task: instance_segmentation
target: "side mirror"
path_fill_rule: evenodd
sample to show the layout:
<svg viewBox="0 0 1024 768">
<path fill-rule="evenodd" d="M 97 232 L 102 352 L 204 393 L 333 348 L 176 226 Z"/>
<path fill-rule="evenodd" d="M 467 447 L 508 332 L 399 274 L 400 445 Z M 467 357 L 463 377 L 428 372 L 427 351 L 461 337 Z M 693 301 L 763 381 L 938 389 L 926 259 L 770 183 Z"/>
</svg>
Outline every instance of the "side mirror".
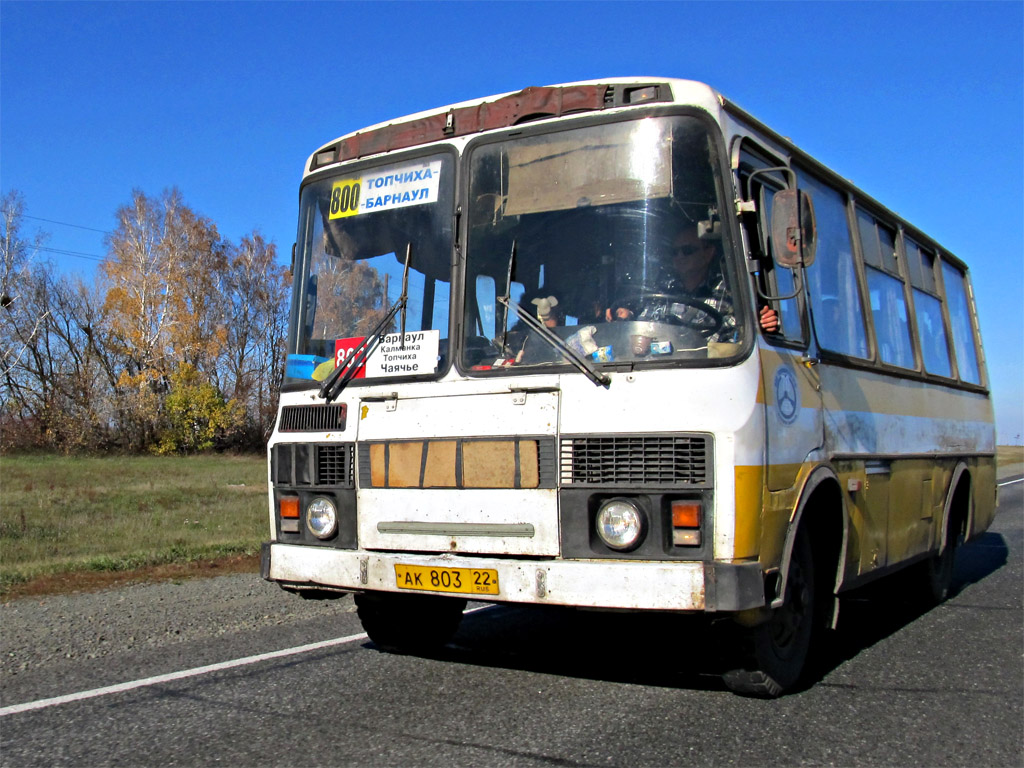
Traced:
<svg viewBox="0 0 1024 768">
<path fill-rule="evenodd" d="M 775 193 L 772 200 L 771 225 L 771 233 L 774 259 L 777 264 L 792 269 L 799 266 L 808 267 L 814 262 L 816 246 L 816 228 L 813 206 L 810 196 L 798 189 L 785 189 Z"/>
</svg>

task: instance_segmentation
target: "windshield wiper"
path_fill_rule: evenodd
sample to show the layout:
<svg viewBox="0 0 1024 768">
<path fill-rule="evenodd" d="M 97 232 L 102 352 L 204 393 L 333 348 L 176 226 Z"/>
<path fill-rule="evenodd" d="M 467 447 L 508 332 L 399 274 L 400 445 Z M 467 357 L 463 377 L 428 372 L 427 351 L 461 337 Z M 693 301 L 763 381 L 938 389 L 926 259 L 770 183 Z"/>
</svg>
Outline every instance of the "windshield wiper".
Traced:
<svg viewBox="0 0 1024 768">
<path fill-rule="evenodd" d="M 507 295 L 496 298 L 506 309 L 506 316 L 509 309 L 515 309 L 521 321 L 559 352 L 574 366 L 592 380 L 594 385 L 608 387 L 611 381 L 610 377 L 597 369 L 591 361 L 580 354 L 566 343 L 563 339 L 553 332 L 539 320 L 522 309 L 519 304 L 509 299 Z"/>
<path fill-rule="evenodd" d="M 338 397 L 376 348 L 389 325 L 400 309 L 402 313 L 401 319 L 402 345 L 404 349 L 405 313 L 407 298 L 408 278 L 411 255 L 411 243 L 407 246 L 403 277 L 402 294 L 373 331 L 364 338 L 344 363 L 335 369 L 323 382 L 318 393 L 328 404 Z"/>
<path fill-rule="evenodd" d="M 510 294 L 517 248 L 517 241 L 513 239 L 507 270 L 506 283 L 506 291 L 502 297 L 497 297 L 498 301 L 504 306 L 501 347 L 502 355 L 507 352 L 508 323 L 509 317 L 509 304 L 511 300 Z"/>
<path fill-rule="evenodd" d="M 402 303 L 401 307 L 400 326 L 400 348 L 404 351 L 405 332 L 406 328 L 406 308 L 408 284 L 409 267 L 411 255 L 411 241 L 407 245 L 403 275 L 402 290 L 400 300 Z"/>
</svg>

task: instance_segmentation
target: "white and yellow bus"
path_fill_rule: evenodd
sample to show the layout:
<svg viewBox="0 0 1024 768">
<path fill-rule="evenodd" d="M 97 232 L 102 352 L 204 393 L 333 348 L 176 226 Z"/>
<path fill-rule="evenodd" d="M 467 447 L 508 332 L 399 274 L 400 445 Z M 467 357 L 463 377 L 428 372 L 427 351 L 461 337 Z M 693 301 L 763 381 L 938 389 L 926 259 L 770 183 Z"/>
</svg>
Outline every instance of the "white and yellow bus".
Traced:
<svg viewBox="0 0 1024 768">
<path fill-rule="evenodd" d="M 957 544 L 987 529 L 995 510 L 993 417 L 972 290 L 963 261 L 707 86 L 681 79 L 611 79 L 528 89 L 424 112 L 341 137 L 311 154 L 302 180 L 287 364 L 279 418 L 268 448 L 271 540 L 262 548 L 262 577 L 311 598 L 353 593 L 369 638 L 382 647 L 423 649 L 445 643 L 455 632 L 467 600 L 688 613 L 732 619 L 742 640 L 724 680 L 738 692 L 774 697 L 799 683 L 821 630 L 834 625 L 842 592 L 909 566 L 915 573 L 905 582 L 935 602 L 946 597 Z"/>
</svg>

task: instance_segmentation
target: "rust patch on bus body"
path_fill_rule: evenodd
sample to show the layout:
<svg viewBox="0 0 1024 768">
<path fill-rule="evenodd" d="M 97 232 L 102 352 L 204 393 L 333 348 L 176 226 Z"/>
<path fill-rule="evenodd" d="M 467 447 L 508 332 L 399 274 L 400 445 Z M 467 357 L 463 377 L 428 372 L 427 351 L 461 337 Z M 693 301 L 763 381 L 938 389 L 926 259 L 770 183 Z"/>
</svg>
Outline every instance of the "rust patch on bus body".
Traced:
<svg viewBox="0 0 1024 768">
<path fill-rule="evenodd" d="M 563 87 L 530 87 L 489 102 L 451 110 L 447 113 L 434 115 L 355 134 L 339 142 L 335 162 L 339 162 L 498 128 L 511 126 L 528 119 L 558 117 L 568 113 L 601 110 L 606 108 L 605 95 L 608 85 L 594 85 Z"/>
</svg>

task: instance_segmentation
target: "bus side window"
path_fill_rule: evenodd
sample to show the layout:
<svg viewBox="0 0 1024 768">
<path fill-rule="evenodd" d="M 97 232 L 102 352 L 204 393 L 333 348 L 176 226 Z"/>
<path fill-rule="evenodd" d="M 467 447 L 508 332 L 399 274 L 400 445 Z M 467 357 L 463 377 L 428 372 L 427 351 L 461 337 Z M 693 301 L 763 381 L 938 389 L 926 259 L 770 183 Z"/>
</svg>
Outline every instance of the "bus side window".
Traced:
<svg viewBox="0 0 1024 768">
<path fill-rule="evenodd" d="M 975 384 L 981 384 L 980 369 L 974 335 L 972 319 L 965 284 L 965 275 L 953 265 L 943 261 L 942 266 L 942 273 L 959 374 L 959 378 L 963 381 Z"/>
<path fill-rule="evenodd" d="M 476 279 L 476 325 L 475 334 L 492 340 L 497 334 L 496 321 L 496 291 L 494 278 L 487 275 L 478 275 Z"/>
<path fill-rule="evenodd" d="M 798 169 L 799 186 L 812 195 L 817 226 L 817 247 L 815 262 L 805 270 L 811 299 L 812 318 L 818 343 L 823 349 L 864 360 L 870 356 L 861 293 L 854 260 L 844 195 Z"/>
<path fill-rule="evenodd" d="M 935 270 L 935 255 L 924 249 L 908 237 L 904 236 L 904 248 L 908 270 L 910 277 L 919 344 L 921 349 L 925 371 L 949 378 L 952 374 L 947 333 L 943 317 L 942 300 L 938 291 Z"/>
<path fill-rule="evenodd" d="M 865 268 L 873 323 L 881 361 L 887 364 L 909 369 L 915 369 L 915 356 L 912 342 L 903 281 L 899 271 L 893 231 L 858 206 L 856 210 L 859 237 Z"/>
</svg>

